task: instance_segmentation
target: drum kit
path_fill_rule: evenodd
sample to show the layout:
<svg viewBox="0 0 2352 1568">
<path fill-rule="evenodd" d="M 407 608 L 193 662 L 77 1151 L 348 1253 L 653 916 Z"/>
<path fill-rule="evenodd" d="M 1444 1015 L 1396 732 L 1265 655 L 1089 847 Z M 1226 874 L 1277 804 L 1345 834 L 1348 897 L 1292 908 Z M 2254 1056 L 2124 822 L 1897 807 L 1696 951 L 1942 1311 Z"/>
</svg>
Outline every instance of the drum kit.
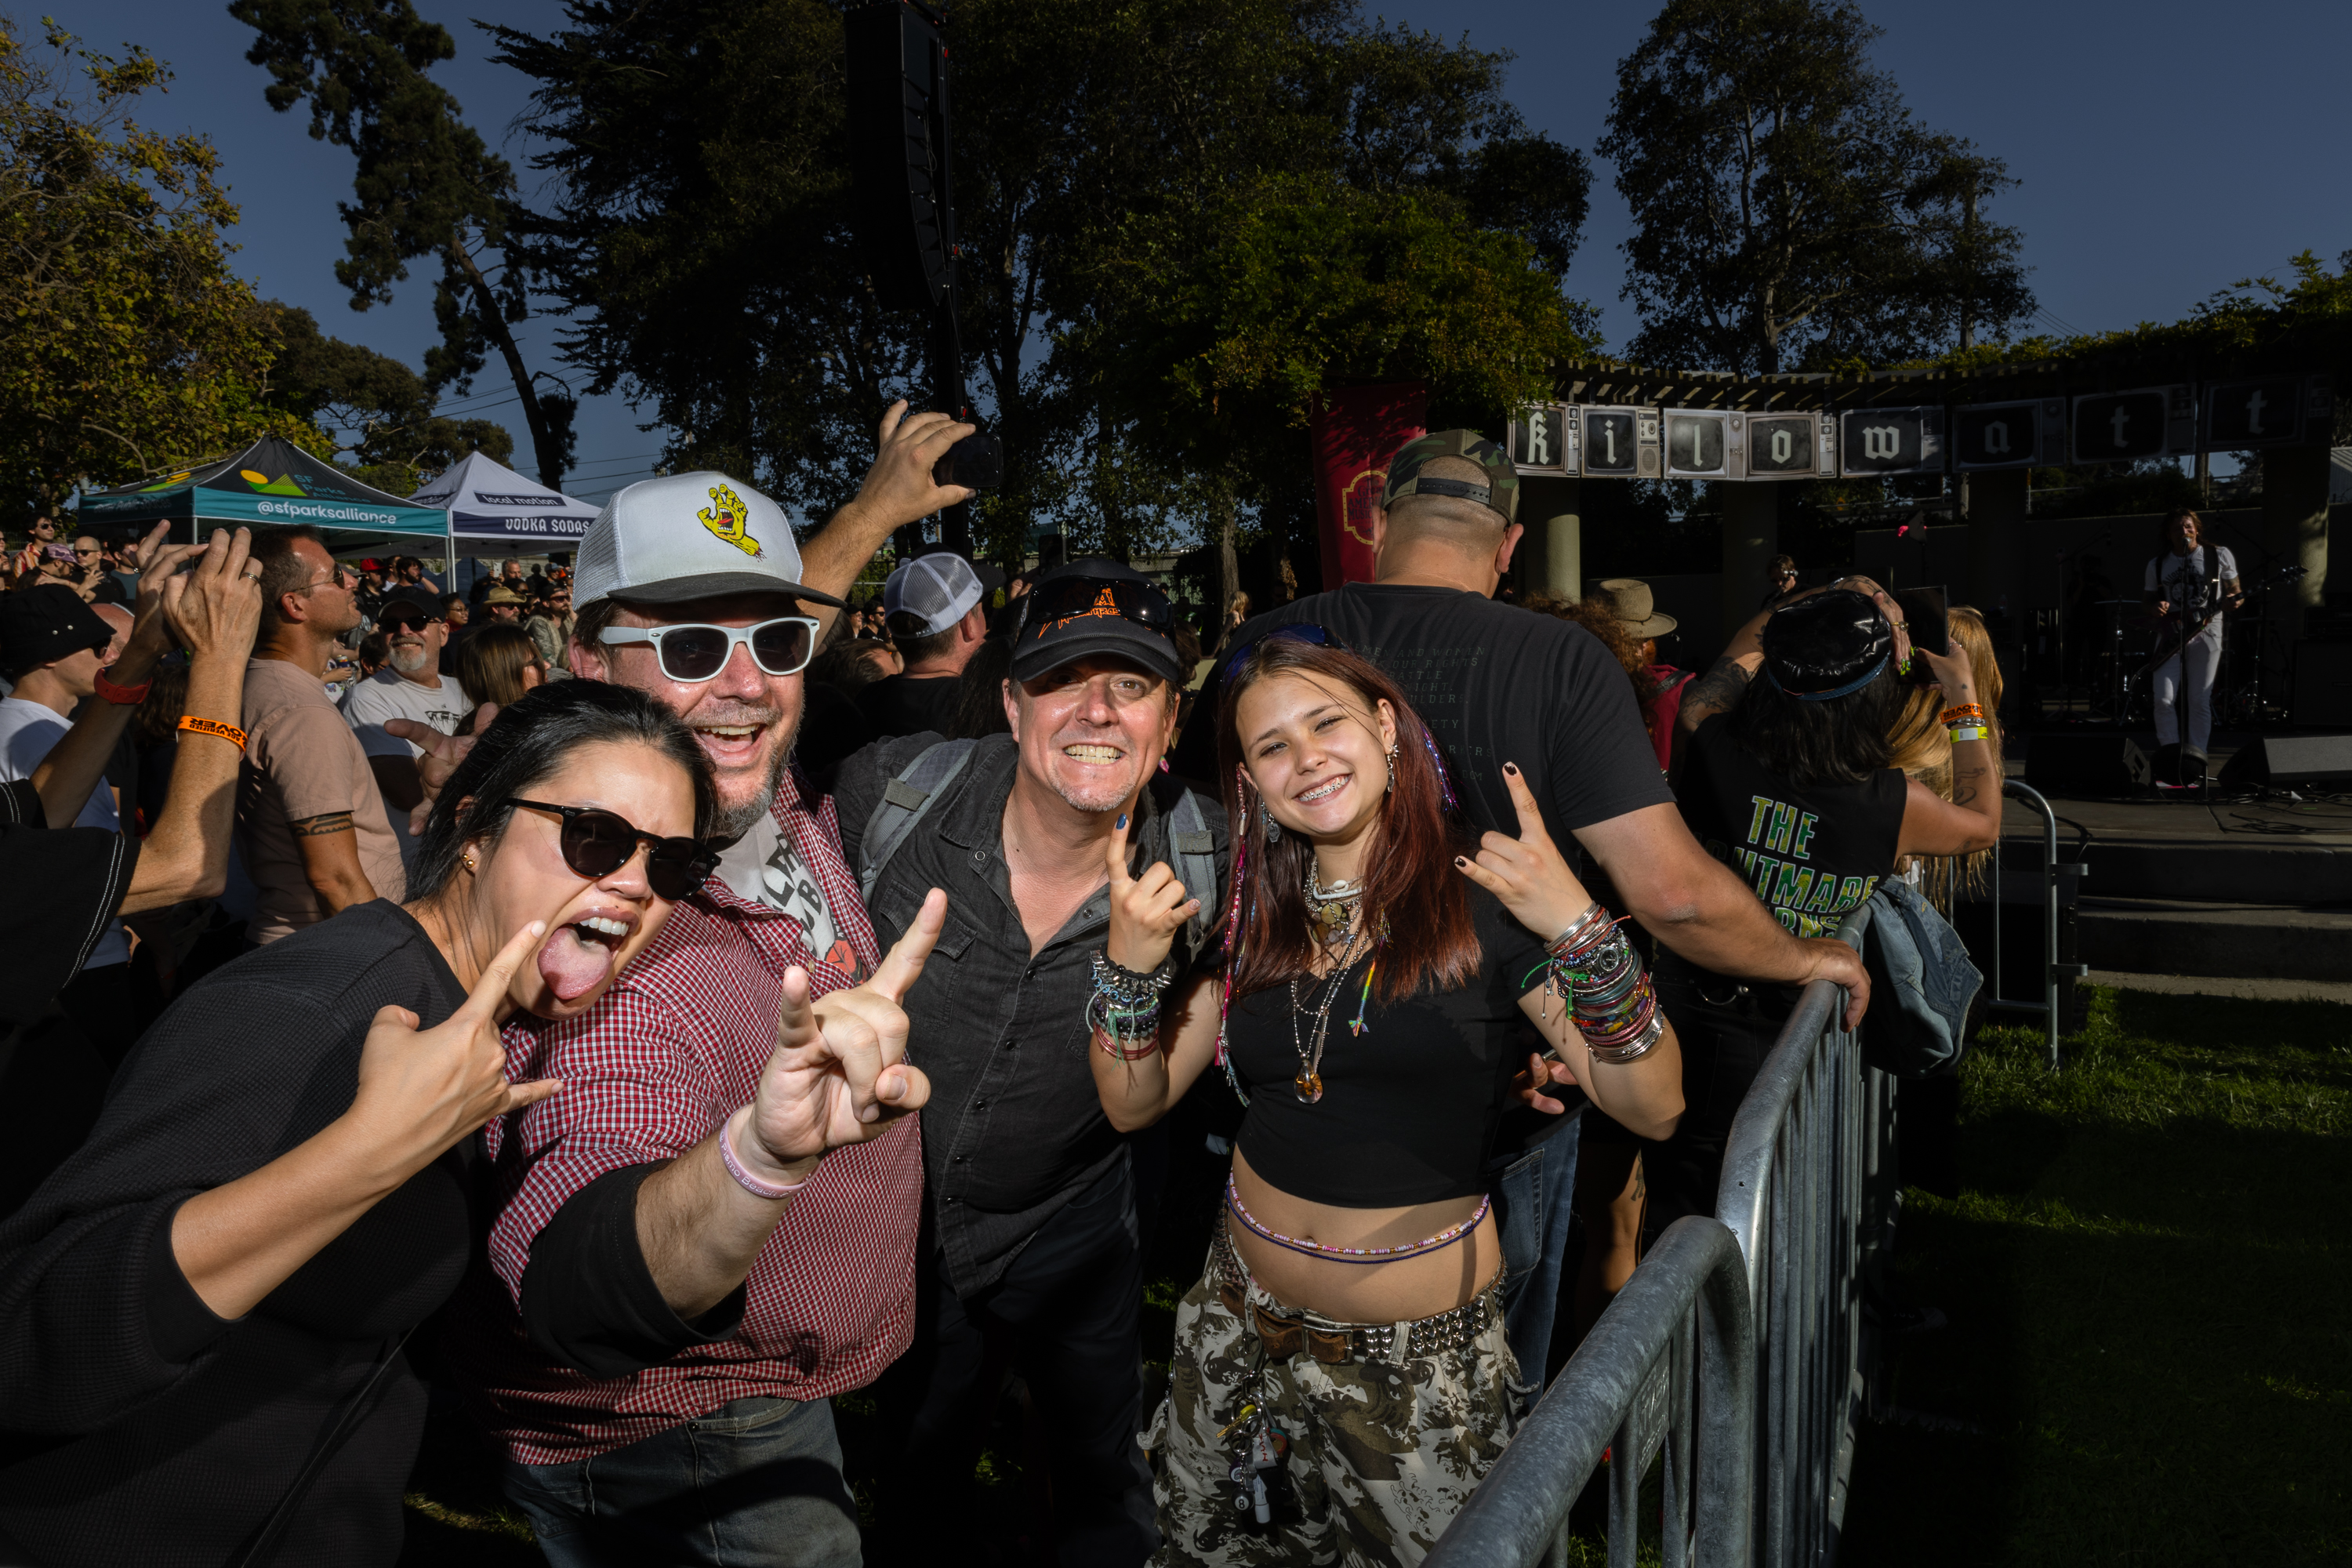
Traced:
<svg viewBox="0 0 2352 1568">
<path fill-rule="evenodd" d="M 2142 598 L 2109 598 L 2088 602 L 2104 625 L 2074 674 L 2087 682 L 2089 716 L 2125 729 L 2147 728 L 2153 721 L 2153 679 L 2157 671 L 2220 613 L 2182 606 L 2158 620 Z M 2245 584 L 2245 605 L 2225 617 L 2221 668 L 2213 688 L 2213 721 L 2216 728 L 2260 729 L 2284 720 L 2292 665 L 2267 605 L 2269 593 L 2305 574 L 2304 566 L 2281 566 Z M 2068 708 L 2078 687 L 2071 683 L 2060 692 Z"/>
</svg>

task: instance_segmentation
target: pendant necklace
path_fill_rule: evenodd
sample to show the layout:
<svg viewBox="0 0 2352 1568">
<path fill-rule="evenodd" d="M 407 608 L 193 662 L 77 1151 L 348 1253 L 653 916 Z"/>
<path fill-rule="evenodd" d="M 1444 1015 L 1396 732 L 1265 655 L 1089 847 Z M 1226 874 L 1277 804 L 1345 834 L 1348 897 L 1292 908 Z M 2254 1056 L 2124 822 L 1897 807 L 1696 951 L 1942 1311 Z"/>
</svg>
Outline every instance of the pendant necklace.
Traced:
<svg viewBox="0 0 2352 1568">
<path fill-rule="evenodd" d="M 1351 933 L 1343 951 L 1333 956 L 1332 966 L 1320 1003 L 1313 1007 L 1315 1023 L 1311 1050 L 1301 1037 L 1298 1020 L 1305 1010 L 1300 1001 L 1297 977 L 1294 976 L 1288 984 L 1291 1005 L 1290 1018 L 1295 1047 L 1301 1068 L 1294 1081 L 1295 1091 L 1301 1103 L 1317 1103 L 1325 1092 L 1318 1070 L 1326 1042 L 1329 1013 L 1356 958 L 1358 938 Z"/>
</svg>

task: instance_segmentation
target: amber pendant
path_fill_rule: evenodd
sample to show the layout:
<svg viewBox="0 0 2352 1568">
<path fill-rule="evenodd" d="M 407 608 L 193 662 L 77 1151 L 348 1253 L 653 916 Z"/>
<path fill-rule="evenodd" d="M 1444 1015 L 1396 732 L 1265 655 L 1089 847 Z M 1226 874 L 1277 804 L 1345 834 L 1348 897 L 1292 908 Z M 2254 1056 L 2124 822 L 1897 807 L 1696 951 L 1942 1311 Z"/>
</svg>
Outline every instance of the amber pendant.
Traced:
<svg viewBox="0 0 2352 1568">
<path fill-rule="evenodd" d="M 1295 1091 L 1300 1102 L 1310 1104 L 1319 1101 L 1324 1092 L 1319 1073 L 1307 1070 L 1297 1076 L 1294 1080 Z"/>
</svg>

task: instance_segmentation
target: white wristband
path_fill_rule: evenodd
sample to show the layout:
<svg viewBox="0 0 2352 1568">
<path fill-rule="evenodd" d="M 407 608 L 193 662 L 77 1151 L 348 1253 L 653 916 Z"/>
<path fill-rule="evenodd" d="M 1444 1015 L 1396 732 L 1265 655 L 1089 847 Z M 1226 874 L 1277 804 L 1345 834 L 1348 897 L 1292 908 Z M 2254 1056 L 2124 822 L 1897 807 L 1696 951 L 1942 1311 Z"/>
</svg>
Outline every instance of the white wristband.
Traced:
<svg viewBox="0 0 2352 1568">
<path fill-rule="evenodd" d="M 755 1197 L 772 1201 L 788 1197 L 806 1185 L 814 1173 L 798 1182 L 780 1184 L 763 1182 L 751 1175 L 735 1152 L 734 1141 L 740 1124 L 748 1121 L 751 1107 L 747 1105 L 732 1115 L 720 1130 L 719 1142 L 723 1163 L 730 1175 L 741 1187 Z"/>
</svg>

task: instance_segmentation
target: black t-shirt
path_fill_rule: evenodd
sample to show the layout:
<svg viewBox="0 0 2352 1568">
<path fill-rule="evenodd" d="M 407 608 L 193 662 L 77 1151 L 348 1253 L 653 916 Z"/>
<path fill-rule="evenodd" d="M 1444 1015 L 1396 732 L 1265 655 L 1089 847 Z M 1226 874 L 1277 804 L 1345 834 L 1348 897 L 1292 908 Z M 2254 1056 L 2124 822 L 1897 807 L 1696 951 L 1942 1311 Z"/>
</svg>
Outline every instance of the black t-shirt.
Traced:
<svg viewBox="0 0 2352 1568">
<path fill-rule="evenodd" d="M 1289 986 L 1277 986 L 1233 1002 L 1226 1038 L 1234 1071 L 1250 1100 L 1237 1142 L 1254 1170 L 1279 1190 L 1310 1201 L 1345 1207 L 1386 1207 L 1439 1201 L 1483 1193 L 1503 1113 L 1517 1105 L 1511 1083 L 1527 1060 L 1519 998 L 1540 979 L 1543 942 L 1520 926 L 1490 894 L 1474 885 L 1467 889 L 1482 956 L 1477 977 L 1451 993 L 1423 988 L 1392 1007 L 1363 997 L 1369 958 L 1350 967 L 1331 1006 L 1319 1072 L 1325 1093 L 1312 1105 L 1299 1100 L 1293 1081 L 1303 1069 L 1300 1045 L 1312 1054 L 1314 1021 L 1303 1009 L 1319 1002 L 1330 980 L 1300 980 L 1297 1010 Z M 1360 1004 L 1366 1027 L 1351 1031 Z"/>
<path fill-rule="evenodd" d="M 1895 866 L 1907 791 L 1906 776 L 1897 768 L 1880 769 L 1859 784 L 1796 786 L 1772 774 L 1731 736 L 1729 715 L 1717 714 L 1699 725 L 1686 744 L 1679 789 L 1685 821 L 1697 841 L 1749 883 L 1785 928 L 1803 939 L 1834 934 L 1844 914 L 1866 900 Z"/>
<path fill-rule="evenodd" d="M 901 674 L 885 677 L 867 684 L 856 696 L 856 704 L 873 729 L 874 739 L 887 739 L 926 732 L 951 735 L 963 683 L 955 677 L 911 677 Z"/>
<path fill-rule="evenodd" d="M 470 1140 L 444 1154 L 370 1208 L 240 1320 L 215 1317 L 184 1276 L 171 1247 L 172 1218 L 185 1199 L 252 1173 L 321 1131 L 352 1105 L 362 1049 L 378 1008 L 398 1005 L 434 1027 L 462 1005 L 465 992 L 421 926 L 396 904 L 378 900 L 308 928 L 215 971 L 187 990 L 142 1038 L 115 1078 L 93 1134 L 0 1229 L 0 1528 L 52 1565 L 231 1562 L 285 1493 L 335 1412 L 394 1342 L 451 1296 L 478 1250 L 468 1215 Z M 401 1552 L 401 1495 L 423 1430 L 424 1387 L 403 1362 L 315 1480 L 278 1561 L 389 1566 Z"/>
<path fill-rule="evenodd" d="M 1507 761 L 1520 768 L 1554 837 L 1643 808 L 1673 802 L 1622 668 L 1584 627 L 1457 589 L 1411 585 L 1350 584 L 1338 590 L 1303 598 L 1244 624 L 1227 647 L 1244 647 L 1277 625 L 1303 622 L 1322 626 L 1396 680 L 1440 746 L 1465 816 L 1475 830 L 1517 834 L 1519 826 L 1500 767 Z M 1215 778 L 1215 716 L 1222 693 L 1221 665 L 1207 682 L 1172 766 L 1194 780 Z"/>
</svg>

